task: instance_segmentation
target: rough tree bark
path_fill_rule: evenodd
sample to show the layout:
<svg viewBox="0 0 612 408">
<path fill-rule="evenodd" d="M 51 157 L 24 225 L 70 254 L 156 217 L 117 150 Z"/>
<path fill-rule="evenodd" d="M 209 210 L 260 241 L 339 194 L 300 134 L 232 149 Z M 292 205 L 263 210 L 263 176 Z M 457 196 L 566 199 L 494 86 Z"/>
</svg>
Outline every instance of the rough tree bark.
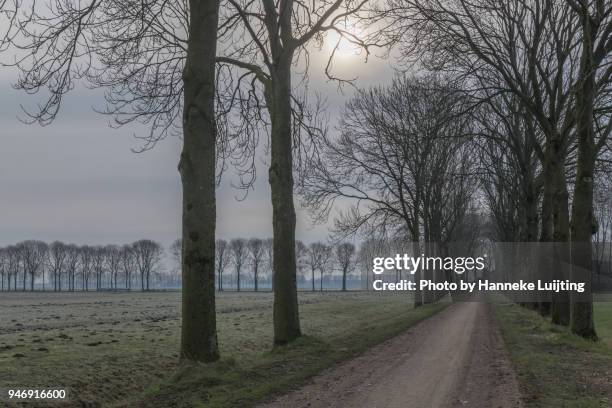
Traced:
<svg viewBox="0 0 612 408">
<path fill-rule="evenodd" d="M 565 148 L 559 136 L 548 142 L 549 146 L 547 147 L 548 161 L 545 165 L 545 191 L 549 189 L 548 193 L 552 199 L 551 213 L 552 217 L 554 250 L 553 263 L 553 279 L 568 279 L 561 271 L 569 261 L 567 257 L 568 252 L 569 232 L 568 194 L 565 173 Z M 568 326 L 570 321 L 570 299 L 567 290 L 552 294 L 551 313 L 551 319 L 554 324 Z"/>
<path fill-rule="evenodd" d="M 423 306 L 423 299 L 422 292 L 420 288 L 420 281 L 422 278 L 420 269 L 417 269 L 413 274 L 416 287 L 414 293 L 414 308 L 417 308 Z M 419 250 L 420 252 L 419 244 L 419 240 L 418 233 L 413 233 L 412 239 L 413 239 L 412 245 L 413 253 L 415 257 L 419 256 Z"/>
<path fill-rule="evenodd" d="M 287 108 L 291 106 L 291 64 L 294 50 L 282 50 L 275 58 L 275 68 L 272 72 L 272 79 L 266 95 L 271 117 L 271 161 L 269 172 L 273 211 L 273 240 L 274 330 L 274 344 L 279 345 L 288 343 L 301 335 L 298 308 L 296 276 L 295 236 L 296 220 L 293 198 L 293 179 L 291 110 Z"/>
<path fill-rule="evenodd" d="M 545 270 L 546 268 L 550 268 L 549 260 L 545 257 L 548 252 L 546 247 L 552 240 L 552 198 L 551 189 L 546 187 L 543 189 L 541 209 L 541 227 L 539 240 L 540 244 L 539 253 L 540 270 Z M 552 303 L 547 299 L 540 303 L 540 314 L 544 316 L 551 315 Z"/>
<path fill-rule="evenodd" d="M 184 144 L 179 166 L 183 188 L 182 303 L 181 359 L 209 362 L 219 359 L 216 326 L 215 293 L 215 229 L 216 225 L 215 180 L 216 129 L 214 105 L 215 95 L 215 71 L 216 41 L 219 7 L 218 0 L 190 0 L 190 19 L 187 55 L 183 76 L 184 84 L 184 105 L 183 122 Z"/>
<path fill-rule="evenodd" d="M 593 232 L 593 184 L 595 165 L 597 154 L 595 143 L 593 120 L 594 103 L 596 91 L 595 78 L 596 70 L 593 53 L 596 31 L 592 18 L 584 9 L 581 16 L 583 33 L 580 66 L 580 79 L 577 90 L 576 99 L 576 114 L 578 149 L 577 170 L 572 208 L 572 220 L 571 224 L 572 242 L 571 246 L 572 260 L 572 281 L 585 282 L 585 293 L 572 295 L 571 331 L 578 335 L 595 340 L 597 339 L 593 318 L 593 307 L 591 290 L 592 278 L 592 255 L 591 236 Z"/>
</svg>

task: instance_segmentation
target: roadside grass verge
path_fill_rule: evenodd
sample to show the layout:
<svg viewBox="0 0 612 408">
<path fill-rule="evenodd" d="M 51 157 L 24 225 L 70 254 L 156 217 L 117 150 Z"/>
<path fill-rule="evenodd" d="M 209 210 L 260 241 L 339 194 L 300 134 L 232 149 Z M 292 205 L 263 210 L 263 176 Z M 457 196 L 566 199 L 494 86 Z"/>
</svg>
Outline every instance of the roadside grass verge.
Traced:
<svg viewBox="0 0 612 408">
<path fill-rule="evenodd" d="M 601 341 L 605 344 L 612 350 L 612 298 L 605 302 L 599 302 L 595 303 L 594 307 L 595 317 L 595 326 Z"/>
<path fill-rule="evenodd" d="M 595 303 L 596 328 L 602 341 L 595 343 L 571 334 L 568 329 L 554 325 L 534 311 L 528 310 L 513 303 L 494 304 L 495 312 L 502 329 L 502 333 L 518 377 L 526 407 L 573 407 L 577 408 L 608 407 L 612 406 L 612 303 Z"/>
<path fill-rule="evenodd" d="M 358 354 L 402 332 L 416 323 L 443 309 L 448 303 L 429 305 L 416 309 L 411 308 L 412 299 L 404 294 L 401 298 L 396 295 L 373 297 L 366 302 L 340 304 L 324 303 L 300 309 L 304 336 L 291 344 L 271 350 L 269 344 L 263 348 L 234 349 L 232 353 L 222 351 L 222 360 L 212 364 L 192 364 L 182 366 L 172 378 L 149 390 L 144 400 L 140 401 L 140 406 L 189 407 L 248 407 L 276 395 L 289 391 L 329 366 Z M 232 341 L 220 332 L 220 341 L 222 345 Z M 273 328 L 262 321 L 264 332 L 271 333 Z"/>
</svg>

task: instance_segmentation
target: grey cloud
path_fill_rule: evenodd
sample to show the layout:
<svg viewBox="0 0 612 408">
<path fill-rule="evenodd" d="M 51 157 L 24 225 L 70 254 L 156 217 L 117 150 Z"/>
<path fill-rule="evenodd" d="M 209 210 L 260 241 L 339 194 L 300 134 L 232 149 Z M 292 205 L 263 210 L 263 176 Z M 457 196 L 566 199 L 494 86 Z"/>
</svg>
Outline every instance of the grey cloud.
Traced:
<svg viewBox="0 0 612 408">
<path fill-rule="evenodd" d="M 101 91 L 78 89 L 66 97 L 62 112 L 51 126 L 26 125 L 19 122 L 20 103 L 33 108 L 40 97 L 13 90 L 9 82 L 16 77 L 6 71 L 0 75 L 0 120 L 3 126 L 0 132 L 0 246 L 24 239 L 34 238 L 48 240 L 59 239 L 80 243 L 121 243 L 144 237 L 155 239 L 167 244 L 180 235 L 180 181 L 177 166 L 181 143 L 177 137 L 160 142 L 152 151 L 136 155 L 129 150 L 140 145 L 131 135 L 146 133 L 146 128 L 137 125 L 114 130 L 108 126 L 109 119 L 92 111 L 92 106 L 104 106 Z M 242 194 L 231 187 L 231 176 L 225 179 L 218 191 L 217 230 L 220 237 L 229 238 L 237 236 L 271 236 L 271 218 L 270 193 L 265 170 L 262 164 L 255 187 L 244 202 L 235 199 Z M 312 75 L 310 89 L 327 96 L 330 114 L 335 116 L 352 90 L 348 88 L 343 95 L 319 73 Z M 312 227 L 305 211 L 298 209 L 298 238 L 308 241 L 327 238 L 325 226 Z M 389 72 L 388 63 L 379 61 L 363 66 L 362 83 L 374 83 L 381 78 L 381 72 Z"/>
</svg>

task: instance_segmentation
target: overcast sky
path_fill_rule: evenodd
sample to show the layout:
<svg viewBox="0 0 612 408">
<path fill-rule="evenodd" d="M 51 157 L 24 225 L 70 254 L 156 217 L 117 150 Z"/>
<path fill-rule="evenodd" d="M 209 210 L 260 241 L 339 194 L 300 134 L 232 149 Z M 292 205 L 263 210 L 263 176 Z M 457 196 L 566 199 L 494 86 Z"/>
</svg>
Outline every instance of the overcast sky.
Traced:
<svg viewBox="0 0 612 408">
<path fill-rule="evenodd" d="M 0 132 L 0 246 L 26 239 L 60 240 L 82 244 L 124 243 L 143 238 L 155 239 L 167 245 L 180 235 L 181 186 L 177 166 L 181 145 L 180 138 L 167 138 L 150 151 L 136 155 L 130 150 L 140 145 L 132 134 L 146 132 L 146 128 L 137 127 L 113 129 L 108 126 L 108 118 L 92 112 L 92 106 L 102 106 L 101 93 L 85 89 L 77 89 L 65 99 L 61 114 L 53 124 L 46 127 L 22 124 L 17 117 L 22 116 L 19 104 L 34 106 L 41 98 L 13 90 L 11 86 L 15 79 L 15 72 L 4 69 L 0 74 L 0 118 L 2 125 Z M 217 235 L 224 238 L 261 236 L 271 236 L 271 215 L 270 194 L 266 170 L 261 168 L 255 188 L 244 202 L 235 199 L 242 194 L 231 187 L 229 179 L 224 180 L 217 197 Z M 362 57 L 344 56 L 337 64 L 347 75 L 360 77 L 360 84 L 372 84 L 390 75 L 389 61 L 373 60 L 364 65 Z M 338 112 L 350 92 L 341 95 L 334 84 L 328 83 L 315 74 L 312 79 L 313 87 L 327 97 L 331 113 Z M 312 227 L 305 211 L 298 210 L 298 238 L 307 242 L 328 237 L 326 227 Z M 338 115 L 332 115 L 332 127 Z M 312 67 L 321 62 L 314 58 Z"/>
</svg>

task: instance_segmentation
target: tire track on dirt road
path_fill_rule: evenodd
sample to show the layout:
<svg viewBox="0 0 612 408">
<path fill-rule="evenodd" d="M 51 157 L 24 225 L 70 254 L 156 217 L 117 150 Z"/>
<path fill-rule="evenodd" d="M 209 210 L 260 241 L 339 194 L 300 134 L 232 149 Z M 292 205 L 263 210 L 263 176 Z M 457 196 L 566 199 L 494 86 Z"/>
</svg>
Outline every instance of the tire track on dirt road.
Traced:
<svg viewBox="0 0 612 408">
<path fill-rule="evenodd" d="M 405 332 L 369 350 L 360 356 L 339 364 L 317 375 L 301 388 L 260 406 L 264 408 L 299 407 L 320 408 L 340 407 L 395 408 L 439 408 L 456 407 L 513 408 L 522 406 L 517 382 L 509 361 L 490 305 L 476 302 L 458 302 L 414 326 Z"/>
</svg>

